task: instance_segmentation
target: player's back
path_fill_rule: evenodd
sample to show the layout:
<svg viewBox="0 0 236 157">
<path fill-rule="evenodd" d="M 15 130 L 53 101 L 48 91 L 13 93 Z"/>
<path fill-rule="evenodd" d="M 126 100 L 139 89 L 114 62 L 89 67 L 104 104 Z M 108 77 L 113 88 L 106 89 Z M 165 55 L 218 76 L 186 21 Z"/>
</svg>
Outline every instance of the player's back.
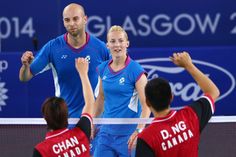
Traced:
<svg viewBox="0 0 236 157">
<path fill-rule="evenodd" d="M 83 131 L 82 132 L 80 128 L 73 128 L 72 130 L 64 129 L 60 129 L 52 132 L 48 132 L 45 140 L 37 145 L 36 148 L 40 153 L 43 157 L 53 157 L 64 156 L 85 157 L 89 157 L 89 140 Z"/>
<path fill-rule="evenodd" d="M 179 111 L 171 111 L 166 117 L 154 119 L 151 125 L 150 125 L 138 136 L 143 140 L 154 150 L 155 155 L 159 157 L 187 157 L 185 156 L 192 157 L 198 157 L 198 146 L 200 134 L 199 129 L 199 122 L 197 117 L 194 111 L 189 106 Z"/>
</svg>

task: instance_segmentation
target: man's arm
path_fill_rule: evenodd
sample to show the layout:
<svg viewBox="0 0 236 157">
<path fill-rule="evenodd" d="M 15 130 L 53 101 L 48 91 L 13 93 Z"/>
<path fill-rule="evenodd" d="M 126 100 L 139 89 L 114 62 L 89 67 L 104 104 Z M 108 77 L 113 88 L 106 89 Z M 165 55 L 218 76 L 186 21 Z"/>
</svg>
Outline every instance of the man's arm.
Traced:
<svg viewBox="0 0 236 157">
<path fill-rule="evenodd" d="M 23 54 L 21 58 L 22 66 L 20 69 L 19 73 L 19 77 L 20 81 L 21 81 L 25 82 L 30 80 L 33 76 L 30 70 L 30 65 L 32 61 L 34 58 L 33 53 L 31 51 L 27 51 L 24 53 Z"/>
<path fill-rule="evenodd" d="M 218 97 L 220 93 L 218 88 L 217 87 L 210 78 L 203 74 L 192 62 L 191 58 L 187 52 L 183 52 L 181 53 L 174 53 L 172 57 L 169 58 L 173 61 L 174 65 L 175 64 L 178 66 L 185 68 L 188 72 L 190 74 L 200 87 L 203 92 L 209 94 L 212 98 L 215 101 Z"/>
<path fill-rule="evenodd" d="M 135 157 L 155 157 L 155 155 L 153 151 L 146 142 L 139 138 L 138 137 L 137 144 L 137 145 L 135 153 Z"/>
</svg>

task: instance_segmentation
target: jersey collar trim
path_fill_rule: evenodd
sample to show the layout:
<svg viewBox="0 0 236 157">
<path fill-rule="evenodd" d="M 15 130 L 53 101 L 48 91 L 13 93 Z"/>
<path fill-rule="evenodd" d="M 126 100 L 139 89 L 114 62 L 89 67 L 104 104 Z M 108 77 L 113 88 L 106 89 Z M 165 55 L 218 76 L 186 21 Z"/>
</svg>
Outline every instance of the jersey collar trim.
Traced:
<svg viewBox="0 0 236 157">
<path fill-rule="evenodd" d="M 178 111 L 171 111 L 167 116 L 159 118 L 155 118 L 152 122 L 153 123 L 166 121 L 172 118 L 177 112 Z"/>
<path fill-rule="evenodd" d="M 125 61 L 125 67 L 120 70 L 115 72 L 116 71 L 113 71 L 110 65 L 113 61 L 113 59 L 110 60 L 108 64 L 108 66 L 109 70 L 113 73 L 118 73 L 127 67 L 131 60 L 131 59 L 127 54 L 127 57 Z"/>
<path fill-rule="evenodd" d="M 90 35 L 86 32 L 85 31 L 86 35 L 86 43 L 84 45 L 77 49 L 71 46 L 68 42 L 67 38 L 68 32 L 66 34 L 65 32 L 64 39 L 66 43 L 69 47 L 71 49 L 74 51 L 79 52 L 83 50 L 84 48 L 88 43 L 90 39 Z"/>
<path fill-rule="evenodd" d="M 61 129 L 49 132 L 46 134 L 46 138 L 44 139 L 48 139 L 53 137 L 58 136 L 68 131 L 70 129 L 65 128 L 63 129 Z"/>
</svg>

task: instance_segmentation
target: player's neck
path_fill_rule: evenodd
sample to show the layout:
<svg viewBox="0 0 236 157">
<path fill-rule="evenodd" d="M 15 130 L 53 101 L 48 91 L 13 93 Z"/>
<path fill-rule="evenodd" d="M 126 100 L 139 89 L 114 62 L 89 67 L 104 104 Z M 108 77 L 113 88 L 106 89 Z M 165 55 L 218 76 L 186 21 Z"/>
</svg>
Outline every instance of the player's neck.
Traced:
<svg viewBox="0 0 236 157">
<path fill-rule="evenodd" d="M 117 58 L 113 58 L 113 61 L 110 66 L 111 66 L 111 67 L 114 71 L 118 71 L 124 68 L 125 67 L 125 63 L 127 58 L 127 56 L 123 57 Z"/>
<path fill-rule="evenodd" d="M 73 36 L 68 33 L 67 38 L 68 43 L 72 46 L 72 47 L 77 49 L 81 47 L 85 44 L 86 44 L 86 33 L 85 32 L 76 36 Z"/>
<path fill-rule="evenodd" d="M 171 111 L 169 107 L 168 109 L 166 109 L 162 111 L 156 112 L 155 110 L 153 113 L 155 118 L 159 118 L 166 117 L 170 112 Z"/>
</svg>

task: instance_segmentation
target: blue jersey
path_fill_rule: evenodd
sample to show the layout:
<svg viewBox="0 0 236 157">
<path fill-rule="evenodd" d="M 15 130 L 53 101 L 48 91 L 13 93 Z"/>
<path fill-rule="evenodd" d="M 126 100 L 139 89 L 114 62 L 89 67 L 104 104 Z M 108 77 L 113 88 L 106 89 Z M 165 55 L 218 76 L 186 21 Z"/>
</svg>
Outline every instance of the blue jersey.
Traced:
<svg viewBox="0 0 236 157">
<path fill-rule="evenodd" d="M 98 70 L 99 75 L 102 80 L 103 89 L 104 93 L 104 109 L 103 118 L 136 118 L 140 117 L 141 109 L 140 102 L 139 104 L 138 94 L 135 88 L 135 84 L 139 79 L 145 72 L 143 68 L 136 62 L 129 57 L 127 57 L 126 62 L 126 66 L 119 71 L 115 72 L 111 69 L 110 64 L 112 60 L 104 62 L 98 66 L 97 70 Z M 132 133 L 135 129 L 137 125 L 103 125 L 100 132 L 106 132 L 110 134 L 119 135 L 127 135 Z"/>
<path fill-rule="evenodd" d="M 105 43 L 93 36 L 86 34 L 86 43 L 82 48 L 76 49 L 70 46 L 67 42 L 67 34 L 64 34 L 48 42 L 38 53 L 30 66 L 30 69 L 33 75 L 43 72 L 46 70 L 51 69 L 53 74 L 55 89 L 55 95 L 64 99 L 68 105 L 69 115 L 70 118 L 76 118 L 80 117 L 84 104 L 84 100 L 82 90 L 82 86 L 81 82 L 80 77 L 75 67 L 75 58 L 82 57 L 89 59 L 89 70 L 88 74 L 92 87 L 94 91 L 98 83 L 98 76 L 96 70 L 97 66 L 104 61 L 109 59 L 109 53 L 106 47 Z"/>
</svg>

